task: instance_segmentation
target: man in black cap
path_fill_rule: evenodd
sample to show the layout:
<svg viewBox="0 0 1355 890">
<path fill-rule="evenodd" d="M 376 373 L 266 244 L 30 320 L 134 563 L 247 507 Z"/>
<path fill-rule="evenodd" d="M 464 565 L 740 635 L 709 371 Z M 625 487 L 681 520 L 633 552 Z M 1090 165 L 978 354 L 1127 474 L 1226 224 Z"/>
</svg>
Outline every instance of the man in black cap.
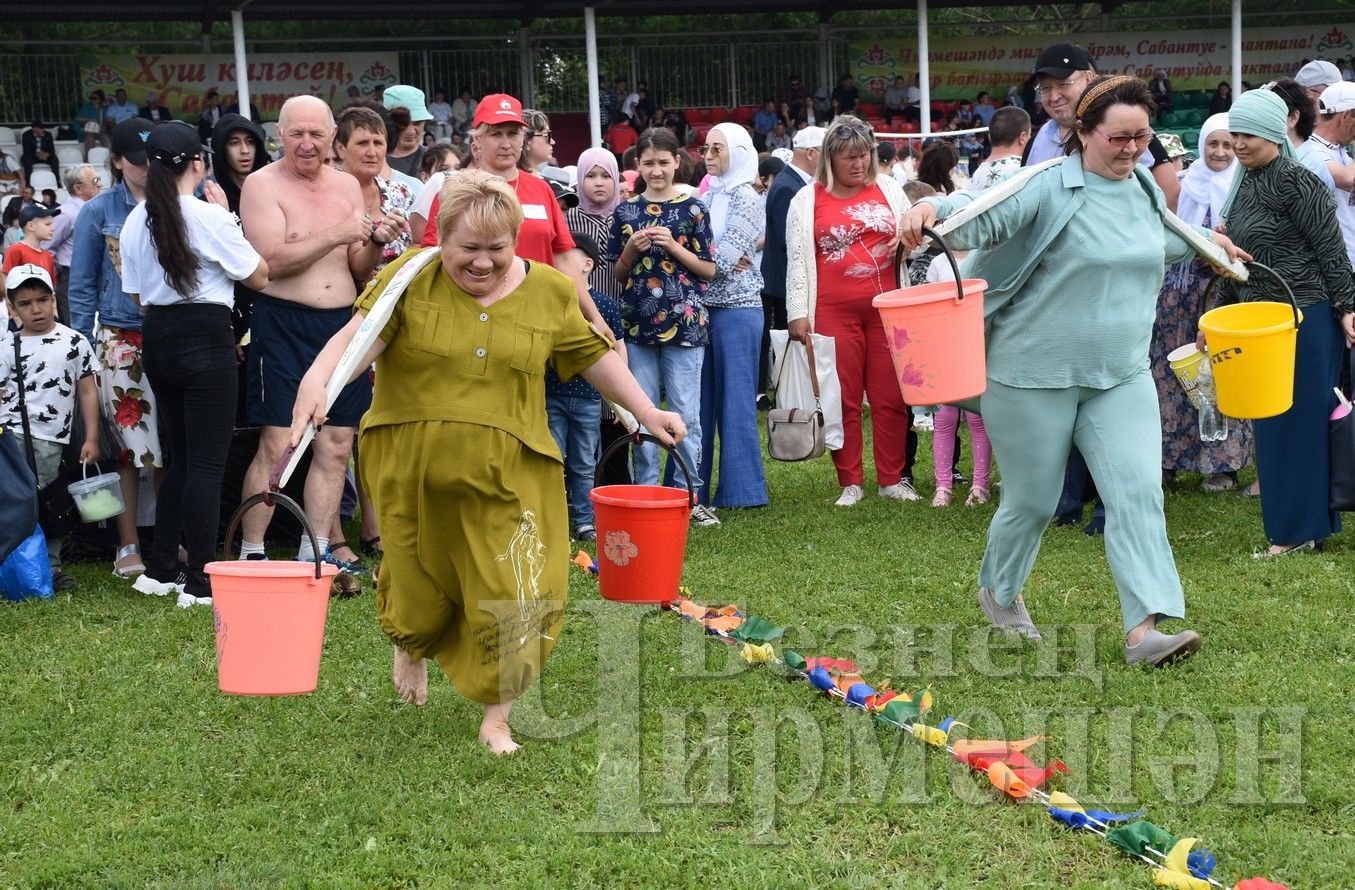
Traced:
<svg viewBox="0 0 1355 890">
<path fill-rule="evenodd" d="M 1077 104 L 1085 88 L 1098 76 L 1091 56 L 1082 46 L 1070 43 L 1056 43 L 1045 48 L 1037 58 L 1032 76 L 1036 83 L 1036 92 L 1050 118 L 1029 140 L 1023 160 L 1023 165 L 1033 165 L 1065 154 L 1064 145 L 1071 134 L 1077 117 Z M 1170 207 L 1174 212 L 1180 190 L 1179 180 L 1165 149 L 1155 135 L 1138 162 L 1151 170 Z"/>
<path fill-rule="evenodd" d="M 25 182 L 30 182 L 34 166 L 38 164 L 49 165 L 55 177 L 59 175 L 59 165 L 55 150 L 53 137 L 41 120 L 34 120 L 30 129 L 23 134 L 21 161 Z"/>
</svg>

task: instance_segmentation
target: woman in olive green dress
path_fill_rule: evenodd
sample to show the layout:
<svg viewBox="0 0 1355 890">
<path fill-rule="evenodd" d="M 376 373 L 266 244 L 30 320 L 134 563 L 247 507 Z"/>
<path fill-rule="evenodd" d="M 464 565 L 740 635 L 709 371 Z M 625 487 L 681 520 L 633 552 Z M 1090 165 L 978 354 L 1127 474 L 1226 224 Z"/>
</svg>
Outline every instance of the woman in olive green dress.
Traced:
<svg viewBox="0 0 1355 890">
<path fill-rule="evenodd" d="M 513 256 L 523 212 L 512 190 L 498 178 L 474 171 L 457 176 L 441 193 L 439 223 L 441 263 L 430 263 L 415 276 L 361 366 L 378 363 L 373 402 L 361 425 L 362 475 L 384 533 L 385 555 L 377 592 L 378 620 L 395 645 L 394 684 L 405 701 L 422 705 L 427 697 L 427 658 L 433 657 L 460 693 L 486 706 L 479 739 L 498 755 L 517 750 L 506 721 L 512 702 L 535 681 L 562 627 L 568 579 L 568 524 L 560 454 L 546 426 L 544 375 L 548 363 L 566 380 L 581 374 L 603 394 L 632 411 L 647 430 L 672 445 L 687 433 L 678 415 L 658 410 L 643 393 L 609 343 L 582 316 L 571 280 L 550 267 Z M 324 421 L 324 385 L 385 283 L 419 251 L 409 251 L 387 267 L 357 302 L 354 320 L 331 340 L 302 381 L 294 411 L 293 442 L 307 423 Z"/>
</svg>

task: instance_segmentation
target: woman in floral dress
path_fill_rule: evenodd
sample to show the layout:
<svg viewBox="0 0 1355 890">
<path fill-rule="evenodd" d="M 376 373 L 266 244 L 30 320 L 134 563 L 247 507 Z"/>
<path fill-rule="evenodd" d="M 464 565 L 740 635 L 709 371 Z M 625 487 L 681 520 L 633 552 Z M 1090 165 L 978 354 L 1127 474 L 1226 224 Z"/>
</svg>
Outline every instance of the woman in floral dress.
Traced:
<svg viewBox="0 0 1355 890">
<path fill-rule="evenodd" d="M 1174 348 L 1195 342 L 1205 291 L 1214 274 L 1208 265 L 1197 257 L 1168 269 L 1159 298 L 1150 351 L 1150 363 L 1158 393 L 1162 421 L 1163 469 L 1169 478 L 1179 472 L 1200 473 L 1206 477 L 1200 486 L 1207 491 L 1226 491 L 1236 486 L 1238 470 L 1248 465 L 1252 448 L 1252 429 L 1248 422 L 1229 419 L 1229 436 L 1221 442 L 1203 442 L 1199 436 L 1197 411 L 1171 369 L 1167 356 Z M 1199 134 L 1200 157 L 1183 175 L 1177 214 L 1187 222 L 1212 228 L 1220 222 L 1220 211 L 1238 167 L 1233 151 L 1227 114 L 1217 114 L 1207 119 Z"/>
</svg>

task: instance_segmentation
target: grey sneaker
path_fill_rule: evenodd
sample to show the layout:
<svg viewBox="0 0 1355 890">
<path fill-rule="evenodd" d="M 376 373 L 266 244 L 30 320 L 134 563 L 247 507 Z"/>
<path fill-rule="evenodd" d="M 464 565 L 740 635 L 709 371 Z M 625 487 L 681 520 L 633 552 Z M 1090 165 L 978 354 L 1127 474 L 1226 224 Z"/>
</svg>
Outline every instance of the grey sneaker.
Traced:
<svg viewBox="0 0 1355 890">
<path fill-rule="evenodd" d="M 880 497 L 902 501 L 918 501 L 922 498 L 915 490 L 910 482 L 906 480 L 902 480 L 892 485 L 878 487 L 878 493 Z"/>
<path fill-rule="evenodd" d="M 718 526 L 722 524 L 712 509 L 704 505 L 699 504 L 692 509 L 691 514 L 691 524 L 701 527 L 709 527 Z"/>
<path fill-rule="evenodd" d="M 978 591 L 978 600 L 984 612 L 995 627 L 1017 633 L 1031 640 L 1043 639 L 1020 598 L 1014 601 L 1009 607 L 997 604 L 994 591 L 988 588 L 981 587 Z"/>
<path fill-rule="evenodd" d="M 1200 649 L 1202 642 L 1201 634 L 1188 629 L 1172 635 L 1165 635 L 1154 629 L 1148 630 L 1137 646 L 1126 646 L 1126 663 L 1131 665 L 1142 662 L 1155 666 L 1164 666 L 1193 654 Z"/>
</svg>

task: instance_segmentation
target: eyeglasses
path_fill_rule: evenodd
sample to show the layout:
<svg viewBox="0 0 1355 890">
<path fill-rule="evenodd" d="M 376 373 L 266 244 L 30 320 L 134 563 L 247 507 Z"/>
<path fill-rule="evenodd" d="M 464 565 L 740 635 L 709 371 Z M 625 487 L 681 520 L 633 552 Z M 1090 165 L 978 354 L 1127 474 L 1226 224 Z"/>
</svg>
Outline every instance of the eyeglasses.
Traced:
<svg viewBox="0 0 1355 890">
<path fill-rule="evenodd" d="M 707 144 L 698 147 L 697 152 L 699 156 L 703 158 L 708 157 L 719 157 L 724 151 L 723 146 L 716 144 Z"/>
<path fill-rule="evenodd" d="M 1102 136 L 1110 145 L 1117 149 L 1122 150 L 1132 143 L 1147 145 L 1156 134 L 1151 130 L 1146 132 L 1129 135 L 1120 135 L 1110 136 L 1097 127 L 1096 132 Z"/>
<path fill-rule="evenodd" d="M 103 181 L 102 180 L 101 176 L 96 175 L 91 178 L 90 182 L 93 185 L 101 185 Z"/>
<path fill-rule="evenodd" d="M 841 140 L 846 140 L 858 136 L 873 137 L 873 132 L 869 126 L 863 122 L 859 124 L 843 124 L 836 126 L 832 132 L 834 138 Z"/>
<path fill-rule="evenodd" d="M 1080 92 L 1083 86 L 1083 78 L 1078 74 L 1061 81 L 1051 81 L 1046 84 L 1036 85 L 1035 92 L 1037 97 L 1052 92 L 1067 94 L 1075 92 Z"/>
<path fill-rule="evenodd" d="M 549 142 L 554 142 L 553 136 L 551 130 L 544 130 L 544 131 L 533 132 L 533 138 L 538 137 L 543 137 Z"/>
</svg>

